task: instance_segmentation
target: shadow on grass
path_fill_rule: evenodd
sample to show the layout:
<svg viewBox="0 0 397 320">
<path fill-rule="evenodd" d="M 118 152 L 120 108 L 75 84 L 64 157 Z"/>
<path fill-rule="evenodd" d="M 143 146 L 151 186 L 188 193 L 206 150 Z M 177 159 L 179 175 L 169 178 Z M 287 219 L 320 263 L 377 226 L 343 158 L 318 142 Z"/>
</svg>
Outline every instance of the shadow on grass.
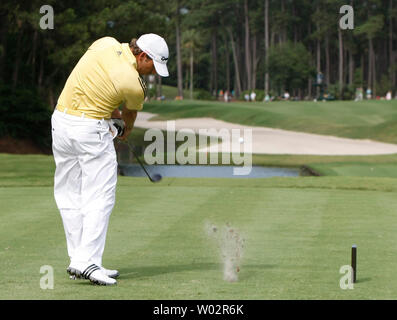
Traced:
<svg viewBox="0 0 397 320">
<path fill-rule="evenodd" d="M 219 263 L 191 263 L 193 264 L 160 266 L 146 266 L 126 268 L 119 269 L 120 275 L 117 279 L 123 280 L 130 279 L 142 279 L 144 278 L 173 273 L 189 271 L 200 270 L 204 272 L 210 270 L 218 270 L 220 274 L 223 272 L 223 265 Z M 239 276 L 239 282 L 248 280 L 249 279 L 263 276 L 263 270 L 278 267 L 275 265 L 253 264 L 249 265 L 242 264 Z M 87 285 L 97 286 L 89 281 L 78 279 L 70 282 L 74 285 L 89 286 Z M 368 278 L 360 280 L 365 282 Z"/>
<path fill-rule="evenodd" d="M 137 279 L 172 273 L 200 270 L 203 271 L 214 270 L 218 270 L 222 272 L 223 265 L 219 263 L 191 263 L 193 264 L 177 265 L 151 266 L 134 267 L 121 269 L 119 270 L 121 279 Z M 250 278 L 256 275 L 256 270 L 261 269 L 267 269 L 277 267 L 274 265 L 244 265 L 244 263 L 241 267 L 241 271 L 250 270 L 249 273 L 245 274 L 243 278 Z"/>
<path fill-rule="evenodd" d="M 355 283 L 361 283 L 371 281 L 372 278 L 366 277 L 368 278 L 359 278 L 361 279 L 357 278 Z"/>
</svg>

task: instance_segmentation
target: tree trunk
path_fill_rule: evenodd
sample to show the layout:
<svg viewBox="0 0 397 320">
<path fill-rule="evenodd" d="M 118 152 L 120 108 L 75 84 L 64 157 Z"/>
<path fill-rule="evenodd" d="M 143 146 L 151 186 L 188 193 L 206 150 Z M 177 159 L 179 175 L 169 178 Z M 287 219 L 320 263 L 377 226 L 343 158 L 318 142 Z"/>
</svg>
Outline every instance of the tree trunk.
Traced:
<svg viewBox="0 0 397 320">
<path fill-rule="evenodd" d="M 225 47 L 226 65 L 226 90 L 230 93 L 231 86 L 230 85 L 230 56 L 228 42 L 226 36 L 225 38 Z"/>
<path fill-rule="evenodd" d="M 218 97 L 217 77 L 217 45 L 216 41 L 217 35 L 215 29 L 212 33 L 211 46 L 212 57 L 211 68 L 211 92 L 212 94 L 214 90 L 215 92 L 215 96 Z"/>
<path fill-rule="evenodd" d="M 187 92 L 189 85 L 189 70 L 187 67 L 185 74 L 184 86 L 184 90 L 186 90 Z"/>
<path fill-rule="evenodd" d="M 309 76 L 308 83 L 308 98 L 311 99 L 312 97 L 312 78 L 313 77 Z M 310 56 L 310 64 L 312 67 L 313 63 L 313 56 L 312 47 L 310 43 L 309 42 L 308 49 Z M 309 20 L 308 23 L 308 34 L 311 34 L 311 24 Z"/>
<path fill-rule="evenodd" d="M 390 79 L 392 84 L 392 88 L 396 86 L 396 73 L 393 69 L 393 66 L 395 63 L 393 48 L 393 18 L 392 14 L 393 10 L 393 5 L 392 7 L 393 0 L 390 0 L 390 13 L 389 32 L 389 61 L 390 75 Z"/>
<path fill-rule="evenodd" d="M 232 47 L 233 59 L 235 70 L 235 83 L 236 81 L 235 96 L 238 97 L 242 91 L 241 88 L 241 84 L 239 68 L 239 63 L 236 46 L 235 42 L 233 38 L 233 33 L 231 29 L 229 28 L 227 29 L 230 37 Z"/>
<path fill-rule="evenodd" d="M 269 50 L 269 17 L 268 19 L 269 13 L 269 0 L 265 0 L 265 12 L 264 16 L 265 24 L 264 28 L 265 40 L 265 60 L 266 68 L 268 64 Z M 265 95 L 269 93 L 269 74 L 266 70 L 265 77 L 265 83 L 264 87 L 265 89 Z"/>
<path fill-rule="evenodd" d="M 16 86 L 18 81 L 19 69 L 20 62 L 21 56 L 21 44 L 22 34 L 22 30 L 20 29 L 17 36 L 17 42 L 16 47 L 15 60 L 13 73 L 12 80 L 12 87 L 14 90 Z"/>
<path fill-rule="evenodd" d="M 317 73 L 318 75 L 321 71 L 321 49 L 320 38 L 317 38 L 317 47 L 316 45 L 317 51 L 317 55 L 316 53 L 317 59 L 317 66 L 316 64 Z M 320 95 L 320 88 L 317 84 L 316 89 L 316 97 L 318 98 Z M 317 31 L 320 32 L 320 28 L 318 23 L 317 22 L 316 27 Z M 316 12 L 319 12 L 319 3 L 317 2 Z M 318 80 L 317 83 L 318 85 Z"/>
<path fill-rule="evenodd" d="M 293 27 L 294 37 L 294 44 L 297 44 L 298 40 L 298 24 L 295 23 Z M 292 4 L 292 14 L 295 19 L 296 15 L 297 17 L 295 4 L 293 1 Z"/>
<path fill-rule="evenodd" d="M 37 48 L 38 32 L 36 29 L 33 36 L 33 40 L 32 57 L 32 82 L 33 86 L 35 82 L 36 66 L 36 54 Z"/>
<path fill-rule="evenodd" d="M 247 90 L 247 86 L 246 88 L 247 82 L 243 79 L 246 79 L 246 72 L 245 63 L 239 63 L 239 69 L 241 88 L 243 90 Z M 240 52 L 245 50 L 242 44 L 241 43 L 240 39 L 236 38 L 235 45 L 236 45 L 236 49 L 237 59 L 240 61 L 244 61 L 244 58 L 242 53 Z"/>
<path fill-rule="evenodd" d="M 349 51 L 349 85 L 353 85 L 354 79 L 354 67 L 355 69 L 354 56 L 351 48 Z"/>
<path fill-rule="evenodd" d="M 360 66 L 362 70 L 361 73 L 361 85 L 362 87 L 364 86 L 364 82 L 365 76 L 364 78 L 365 66 L 365 56 L 363 52 L 361 55 L 360 62 Z"/>
<path fill-rule="evenodd" d="M 316 65 L 317 73 L 320 73 L 321 71 L 321 50 L 320 41 L 321 40 L 317 39 L 317 47 L 316 45 L 317 51 L 317 63 Z M 319 97 L 320 93 L 320 88 L 318 85 L 316 88 L 316 96 Z"/>
<path fill-rule="evenodd" d="M 372 72 L 372 61 L 373 63 L 372 54 L 372 40 L 370 37 L 369 41 L 368 58 L 368 76 L 367 87 L 371 89 L 373 92 L 372 87 L 372 81 L 373 77 Z"/>
<path fill-rule="evenodd" d="M 177 65 L 177 78 L 178 96 L 183 99 L 183 82 L 182 67 L 181 46 L 181 42 L 180 21 L 180 4 L 178 0 L 177 4 L 176 15 L 176 45 Z"/>
<path fill-rule="evenodd" d="M 321 48 L 320 41 L 318 38 L 317 43 L 317 48 L 316 46 L 317 52 L 317 62 L 316 66 L 317 70 L 317 73 L 320 73 L 321 71 Z"/>
<path fill-rule="evenodd" d="M 50 86 L 49 91 L 49 95 L 48 97 L 50 106 L 54 108 L 55 110 L 55 104 L 56 106 L 54 96 L 53 90 Z"/>
<path fill-rule="evenodd" d="M 250 46 L 250 32 L 249 28 L 248 9 L 248 0 L 244 0 L 244 8 L 245 28 L 245 57 L 246 73 L 247 85 L 247 89 L 250 90 L 252 89 L 252 85 L 251 81 L 252 77 L 251 53 Z"/>
<path fill-rule="evenodd" d="M 285 26 L 284 25 L 281 31 L 280 44 L 281 44 L 287 41 L 287 34 Z M 281 12 L 284 17 L 285 9 L 285 0 L 281 0 Z"/>
<path fill-rule="evenodd" d="M 38 83 L 39 90 L 42 90 L 43 81 L 44 73 L 44 54 L 45 53 L 41 52 L 40 57 L 39 76 L 38 74 L 37 85 Z"/>
<path fill-rule="evenodd" d="M 338 28 L 338 32 L 339 50 L 339 99 L 342 99 L 343 97 L 344 82 L 343 81 L 344 77 L 343 76 L 343 42 L 342 33 L 340 28 Z"/>
<path fill-rule="evenodd" d="M 325 42 L 325 51 L 326 67 L 326 71 L 325 80 L 327 87 L 328 88 L 329 88 L 330 82 L 330 54 L 329 41 L 329 37 L 330 36 L 326 35 Z"/>
<path fill-rule="evenodd" d="M 372 68 L 373 82 L 372 80 L 373 88 L 373 94 L 375 98 L 377 93 L 376 86 L 377 82 L 376 71 L 376 56 L 373 47 L 373 41 L 371 41 L 372 43 Z"/>
<path fill-rule="evenodd" d="M 0 56 L 0 79 L 4 79 L 5 73 L 6 62 L 7 52 L 7 45 L 8 25 L 7 16 L 5 15 L 1 15 L 0 18 L 2 19 L 1 23 L 0 36 L 0 43 L 3 49 Z"/>
<path fill-rule="evenodd" d="M 343 60 L 344 62 L 343 75 L 344 73 L 343 83 L 347 85 L 348 83 L 348 68 L 349 66 L 347 62 L 348 62 L 348 51 L 344 45 L 343 54 L 344 52 L 344 56 Z"/>
<path fill-rule="evenodd" d="M 257 56 L 257 42 L 256 33 L 252 38 L 252 79 L 251 81 L 252 89 L 256 89 L 257 68 L 259 58 Z"/>
<path fill-rule="evenodd" d="M 275 33 L 272 29 L 271 35 L 270 46 L 273 47 L 275 43 Z"/>
<path fill-rule="evenodd" d="M 190 48 L 190 99 L 193 99 L 193 73 L 194 61 L 194 57 L 193 48 Z"/>
</svg>

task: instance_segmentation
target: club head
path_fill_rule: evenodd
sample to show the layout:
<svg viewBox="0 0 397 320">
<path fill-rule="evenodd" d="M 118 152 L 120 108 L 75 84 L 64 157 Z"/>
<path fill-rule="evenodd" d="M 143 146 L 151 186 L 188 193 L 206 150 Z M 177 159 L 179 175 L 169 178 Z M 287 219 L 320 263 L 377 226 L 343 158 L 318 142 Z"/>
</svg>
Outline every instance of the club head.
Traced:
<svg viewBox="0 0 397 320">
<path fill-rule="evenodd" d="M 155 183 L 160 181 L 162 178 L 163 177 L 159 174 L 154 174 L 152 177 L 151 181 Z"/>
</svg>

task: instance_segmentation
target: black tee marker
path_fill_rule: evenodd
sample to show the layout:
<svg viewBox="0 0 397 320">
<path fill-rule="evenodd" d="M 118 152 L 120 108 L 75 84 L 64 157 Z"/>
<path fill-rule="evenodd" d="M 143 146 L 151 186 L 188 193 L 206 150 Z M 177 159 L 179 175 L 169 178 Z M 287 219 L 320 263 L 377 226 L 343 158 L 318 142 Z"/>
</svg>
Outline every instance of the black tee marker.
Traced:
<svg viewBox="0 0 397 320">
<path fill-rule="evenodd" d="M 355 244 L 352 246 L 351 261 L 351 265 L 353 272 L 353 283 L 356 283 L 356 278 L 357 270 L 356 266 L 357 262 L 357 246 Z"/>
</svg>

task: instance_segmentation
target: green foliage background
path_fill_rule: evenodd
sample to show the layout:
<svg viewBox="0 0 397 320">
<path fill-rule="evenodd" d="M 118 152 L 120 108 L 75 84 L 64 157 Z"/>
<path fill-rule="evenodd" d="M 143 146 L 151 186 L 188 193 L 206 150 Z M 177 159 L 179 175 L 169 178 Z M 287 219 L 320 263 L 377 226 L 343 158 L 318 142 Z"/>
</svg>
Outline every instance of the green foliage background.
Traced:
<svg viewBox="0 0 397 320">
<path fill-rule="evenodd" d="M 369 39 L 373 42 L 377 71 L 372 90 L 382 97 L 389 89 L 395 94 L 392 77 L 396 74 L 397 64 L 389 59 L 390 45 L 396 49 L 397 5 L 391 0 L 366 0 L 354 2 L 355 29 L 342 31 L 346 57 L 351 53 L 354 61 L 354 79 L 345 81 L 341 95 L 338 80 L 338 21 L 340 17 L 339 9 L 347 1 L 339 0 L 269 0 L 270 50 L 266 53 L 264 43 L 264 5 L 266 1 L 260 0 L 167 0 L 121 0 L 71 1 L 49 0 L 44 4 L 52 6 L 54 11 L 54 29 L 41 30 L 39 23 L 45 14 L 39 12 L 44 3 L 39 0 L 5 0 L 0 3 L 0 82 L 3 88 L 0 103 L 0 135 L 21 138 L 27 135 L 40 137 L 43 126 L 37 127 L 37 116 L 42 116 L 43 104 L 51 112 L 70 72 L 92 42 L 104 36 L 111 36 L 122 42 L 126 42 L 145 33 L 156 33 L 166 38 L 170 52 L 169 66 L 170 77 L 162 79 L 163 86 L 177 87 L 176 27 L 179 23 L 181 34 L 181 57 L 184 97 L 189 98 L 190 70 L 193 66 L 194 99 L 211 100 L 222 90 L 236 90 L 236 69 L 240 71 L 241 91 L 256 90 L 258 101 L 264 86 L 265 71 L 270 73 L 270 93 L 277 96 L 287 89 L 293 95 L 300 94 L 301 98 L 315 95 L 316 88 L 310 88 L 310 79 L 314 81 L 318 45 L 321 53 L 320 69 L 324 72 L 326 47 L 331 64 L 329 90 L 338 99 L 353 99 L 355 88 L 367 86 Z M 250 89 L 247 79 L 246 54 L 255 62 L 254 83 Z M 245 22 L 248 21 L 250 52 L 246 52 Z M 21 118 L 36 119 L 25 123 L 24 129 L 18 122 Z M 10 119 L 10 110 L 21 115 Z M 348 60 L 344 67 L 347 80 Z M 154 97 L 158 94 L 153 89 L 150 96 Z M 236 60 L 231 48 L 236 47 Z M 268 52 L 269 56 L 268 64 L 264 58 Z M 255 44 L 256 56 L 252 53 Z"/>
</svg>

